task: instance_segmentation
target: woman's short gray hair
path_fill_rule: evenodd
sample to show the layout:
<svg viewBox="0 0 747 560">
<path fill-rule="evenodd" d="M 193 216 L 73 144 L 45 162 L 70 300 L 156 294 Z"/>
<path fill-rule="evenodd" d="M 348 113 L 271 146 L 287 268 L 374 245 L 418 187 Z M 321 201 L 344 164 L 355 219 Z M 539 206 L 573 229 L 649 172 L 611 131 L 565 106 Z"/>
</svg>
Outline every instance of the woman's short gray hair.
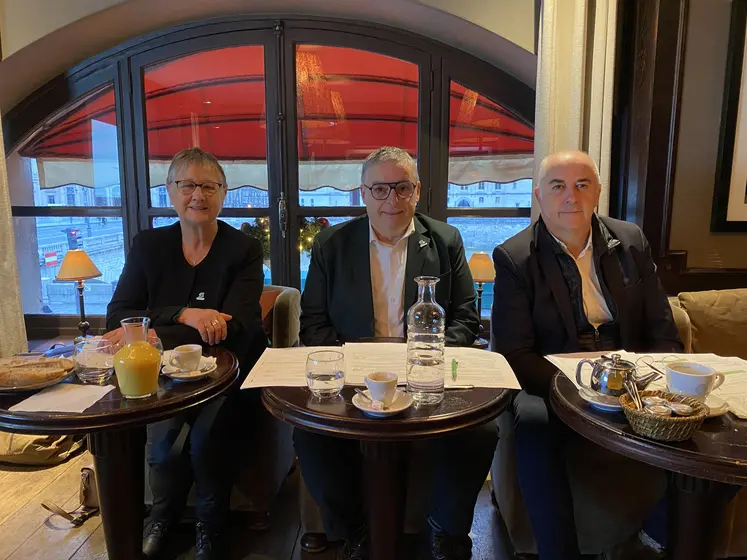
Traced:
<svg viewBox="0 0 747 560">
<path fill-rule="evenodd" d="M 401 148 L 389 146 L 384 146 L 377 149 L 369 155 L 363 163 L 361 175 L 361 183 L 365 182 L 364 178 L 367 171 L 372 166 L 389 161 L 395 162 L 408 170 L 414 183 L 419 182 L 419 176 L 415 160 L 410 156 L 408 152 Z"/>
<path fill-rule="evenodd" d="M 216 157 L 198 147 L 192 147 L 178 152 L 174 157 L 169 167 L 167 175 L 167 185 L 173 183 L 177 171 L 189 165 L 196 165 L 211 168 L 219 174 L 223 186 L 227 186 L 227 181 L 225 173 L 221 165 Z"/>
</svg>

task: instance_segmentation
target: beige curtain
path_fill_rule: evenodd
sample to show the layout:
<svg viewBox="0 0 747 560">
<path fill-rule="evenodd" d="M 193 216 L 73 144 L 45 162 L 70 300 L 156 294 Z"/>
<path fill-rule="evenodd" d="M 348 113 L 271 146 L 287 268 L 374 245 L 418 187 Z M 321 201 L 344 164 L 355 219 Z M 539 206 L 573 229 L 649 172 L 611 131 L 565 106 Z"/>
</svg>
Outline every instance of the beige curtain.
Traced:
<svg viewBox="0 0 747 560">
<path fill-rule="evenodd" d="M 0 134 L 0 284 L 2 292 L 0 296 L 0 357 L 7 357 L 26 350 L 27 346 L 24 320 L 20 294 L 20 287 L 18 275 L 10 203 L 8 180 L 5 161 L 2 134 Z"/>
<path fill-rule="evenodd" d="M 587 151 L 598 165 L 603 188 L 598 211 L 605 216 L 608 212 L 612 108 L 613 98 L 616 18 L 616 2 L 612 0 L 543 0 L 538 56 L 537 95 L 535 122 L 535 178 L 539 164 L 545 156 L 559 150 L 576 149 Z"/>
</svg>

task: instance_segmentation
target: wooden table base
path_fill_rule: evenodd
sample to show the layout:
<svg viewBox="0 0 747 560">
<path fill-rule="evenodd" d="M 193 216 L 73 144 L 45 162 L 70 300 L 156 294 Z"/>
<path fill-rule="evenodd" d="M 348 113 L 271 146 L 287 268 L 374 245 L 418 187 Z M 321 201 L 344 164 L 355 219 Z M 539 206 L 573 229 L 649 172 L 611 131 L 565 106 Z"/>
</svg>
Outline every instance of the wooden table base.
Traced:
<svg viewBox="0 0 747 560">
<path fill-rule="evenodd" d="M 397 558 L 403 529 L 406 499 L 406 444 L 393 442 L 361 441 L 361 447 L 364 458 L 364 479 L 367 490 L 368 517 L 370 536 L 370 548 L 371 560 L 391 560 Z"/>
<path fill-rule="evenodd" d="M 671 560 L 711 560 L 716 558 L 716 546 L 720 536 L 725 512 L 728 502 L 734 495 L 734 487 L 726 484 L 670 472 L 669 493 L 669 530 L 667 552 L 667 558 Z"/>
<path fill-rule="evenodd" d="M 99 500 L 109 560 L 139 560 L 143 558 L 142 551 L 144 509 L 144 451 L 146 439 L 146 428 L 143 426 L 122 430 L 97 432 L 88 436 L 89 448 L 94 458 Z"/>
</svg>

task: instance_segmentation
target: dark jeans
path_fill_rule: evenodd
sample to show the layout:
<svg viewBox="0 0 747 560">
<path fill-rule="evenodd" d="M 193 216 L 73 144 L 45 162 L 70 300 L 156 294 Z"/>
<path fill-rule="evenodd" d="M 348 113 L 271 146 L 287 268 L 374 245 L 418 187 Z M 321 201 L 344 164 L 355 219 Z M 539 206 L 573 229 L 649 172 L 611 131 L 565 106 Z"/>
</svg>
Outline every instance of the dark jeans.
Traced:
<svg viewBox="0 0 747 560">
<path fill-rule="evenodd" d="M 471 528 L 476 500 L 488 473 L 497 443 L 497 431 L 494 421 L 472 430 L 423 442 L 431 472 L 425 473 L 431 481 L 428 493 L 430 500 L 429 521 L 442 531 L 457 536 L 467 536 Z M 348 539 L 365 523 L 364 502 L 362 482 L 362 458 L 359 442 L 316 434 L 298 429 L 294 430 L 294 443 L 304 479 L 312 496 L 321 509 L 325 530 L 331 540 Z"/>
<path fill-rule="evenodd" d="M 580 558 L 573 509 L 573 502 L 566 470 L 565 447 L 573 438 L 580 437 L 567 427 L 552 413 L 549 403 L 543 399 L 521 391 L 514 397 L 513 406 L 515 418 L 515 442 L 518 480 L 525 503 L 541 560 L 564 560 Z M 642 528 L 661 545 L 666 546 L 667 524 L 667 503 L 664 497 L 650 513 Z"/>
<path fill-rule="evenodd" d="M 566 471 L 564 446 L 573 434 L 552 413 L 548 403 L 544 399 L 521 391 L 514 397 L 513 404 L 515 419 L 515 442 L 518 479 L 541 560 L 577 560 L 580 556 L 577 543 L 572 497 Z"/>
<path fill-rule="evenodd" d="M 237 427 L 247 425 L 241 420 L 248 417 L 254 406 L 261 406 L 258 401 L 259 391 L 241 391 L 219 398 L 200 408 L 188 411 L 186 414 L 148 425 L 147 457 L 150 467 L 149 481 L 154 501 L 150 517 L 155 521 L 178 522 L 182 514 L 193 482 L 196 490 L 195 510 L 197 519 L 219 529 L 224 523 L 230 504 L 230 494 L 236 471 L 244 458 L 239 452 L 247 447 L 237 443 L 241 431 Z"/>
</svg>

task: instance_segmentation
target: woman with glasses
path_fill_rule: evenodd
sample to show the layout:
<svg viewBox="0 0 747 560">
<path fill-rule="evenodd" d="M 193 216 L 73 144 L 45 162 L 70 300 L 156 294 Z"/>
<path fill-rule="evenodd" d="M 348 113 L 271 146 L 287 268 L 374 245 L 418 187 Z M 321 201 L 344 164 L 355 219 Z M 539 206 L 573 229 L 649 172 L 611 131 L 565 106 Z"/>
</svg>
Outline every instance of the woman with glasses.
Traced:
<svg viewBox="0 0 747 560">
<path fill-rule="evenodd" d="M 207 346 L 222 345 L 237 355 L 242 373 L 246 374 L 268 343 L 261 324 L 260 298 L 263 286 L 262 249 L 258 242 L 217 219 L 226 195 L 226 178 L 222 167 L 214 156 L 197 147 L 178 152 L 169 168 L 167 178 L 168 195 L 179 219 L 171 226 L 143 231 L 136 236 L 107 312 L 107 338 L 120 343 L 122 336 L 119 321 L 127 317 L 148 315 L 166 350 L 182 344 L 197 343 Z M 238 462 L 235 457 L 224 461 L 232 422 L 229 417 L 243 407 L 235 403 L 244 396 L 236 394 L 215 401 L 198 410 L 148 426 L 147 456 L 150 466 L 150 484 L 153 495 L 152 522 L 144 540 L 143 552 L 148 559 L 163 555 L 174 527 L 180 520 L 192 482 L 196 488 L 196 560 L 222 558 L 220 536 L 228 509 L 232 475 L 225 470 Z M 188 438 L 178 438 L 187 425 Z M 175 450 L 176 440 L 185 441 Z"/>
</svg>

